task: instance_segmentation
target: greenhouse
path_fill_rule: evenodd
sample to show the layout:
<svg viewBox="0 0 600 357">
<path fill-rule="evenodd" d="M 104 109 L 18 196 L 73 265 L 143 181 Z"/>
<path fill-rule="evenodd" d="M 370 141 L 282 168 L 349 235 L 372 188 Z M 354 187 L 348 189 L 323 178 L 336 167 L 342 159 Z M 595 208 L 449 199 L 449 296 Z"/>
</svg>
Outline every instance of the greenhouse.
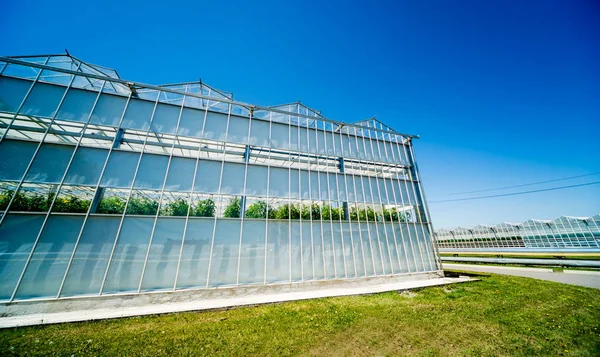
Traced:
<svg viewBox="0 0 600 357">
<path fill-rule="evenodd" d="M 481 225 L 471 228 L 458 228 L 450 230 L 440 229 L 435 232 L 438 245 L 441 250 L 463 249 L 498 248 L 548 248 L 561 249 L 565 248 L 586 249 L 600 249 L 600 214 L 590 217 L 571 217 L 563 216 L 553 220 L 530 220 L 520 223 L 503 223 L 493 226 L 485 226 Z"/>
<path fill-rule="evenodd" d="M 415 136 L 399 133 L 374 118 L 351 124 L 332 120 L 298 102 L 275 106 L 258 106 L 235 101 L 232 94 L 198 82 L 155 86 L 122 80 L 115 70 L 84 62 L 68 54 L 0 58 L 0 302 L 92 296 L 308 282 L 440 273 L 441 269 L 433 242 L 432 229 L 412 146 Z"/>
</svg>

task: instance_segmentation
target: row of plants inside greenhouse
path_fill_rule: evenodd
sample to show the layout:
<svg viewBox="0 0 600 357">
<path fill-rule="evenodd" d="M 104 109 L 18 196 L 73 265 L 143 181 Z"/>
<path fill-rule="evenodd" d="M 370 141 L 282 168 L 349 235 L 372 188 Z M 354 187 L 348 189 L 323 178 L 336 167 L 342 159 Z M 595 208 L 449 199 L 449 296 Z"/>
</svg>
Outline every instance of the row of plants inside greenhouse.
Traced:
<svg viewBox="0 0 600 357">
<path fill-rule="evenodd" d="M 158 200 L 143 196 L 132 195 L 129 199 L 114 195 L 101 198 L 94 213 L 103 214 L 122 214 L 126 209 L 126 214 L 137 215 L 156 215 L 157 211 L 162 216 L 187 216 L 200 217 L 214 217 L 217 210 L 214 198 L 207 198 L 195 201 L 191 205 L 185 198 L 177 198 L 160 206 Z M 272 205 L 263 200 L 256 200 L 248 205 L 244 213 L 245 218 L 309 220 L 346 220 L 343 207 L 334 207 L 326 203 L 314 203 L 310 204 L 296 203 L 286 203 L 278 205 Z M 52 204 L 52 212 L 73 213 L 85 213 L 89 210 L 92 200 L 80 198 L 74 195 L 61 195 L 55 199 L 56 193 L 49 193 L 45 194 L 28 192 L 17 192 L 10 207 L 10 211 L 31 212 L 47 212 Z M 383 208 L 377 211 L 371 207 L 362 208 L 351 206 L 348 210 L 349 219 L 353 221 L 409 221 L 411 217 L 410 212 L 401 212 L 394 208 Z M 240 218 L 242 213 L 242 197 L 234 197 L 229 199 L 221 216 L 229 218 Z M 0 211 L 6 210 L 15 190 L 6 189 L 0 192 Z"/>
</svg>

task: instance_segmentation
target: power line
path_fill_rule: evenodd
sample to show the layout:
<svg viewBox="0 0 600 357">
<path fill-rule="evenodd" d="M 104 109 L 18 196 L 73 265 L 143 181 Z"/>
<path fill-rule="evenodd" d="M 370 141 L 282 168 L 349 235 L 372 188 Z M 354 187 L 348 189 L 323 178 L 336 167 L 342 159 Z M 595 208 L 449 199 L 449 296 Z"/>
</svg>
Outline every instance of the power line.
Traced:
<svg viewBox="0 0 600 357">
<path fill-rule="evenodd" d="M 597 182 L 592 182 L 580 184 L 566 186 L 562 186 L 551 188 L 534 190 L 511 193 L 492 195 L 486 196 L 482 196 L 467 198 L 430 201 L 427 203 L 432 203 L 451 202 L 473 200 L 491 198 L 509 196 L 540 192 L 556 190 L 571 188 L 592 185 L 600 183 L 600 181 L 595 181 Z"/>
<path fill-rule="evenodd" d="M 554 182 L 562 181 L 577 178 L 591 176 L 600 174 L 600 172 L 596 172 L 594 173 L 574 176 L 556 179 L 536 182 L 524 184 L 488 189 L 472 191 L 459 192 L 455 193 L 450 193 L 438 195 L 436 197 L 455 195 L 486 192 L 493 191 L 502 190 L 512 188 L 522 187 L 535 185 Z"/>
</svg>

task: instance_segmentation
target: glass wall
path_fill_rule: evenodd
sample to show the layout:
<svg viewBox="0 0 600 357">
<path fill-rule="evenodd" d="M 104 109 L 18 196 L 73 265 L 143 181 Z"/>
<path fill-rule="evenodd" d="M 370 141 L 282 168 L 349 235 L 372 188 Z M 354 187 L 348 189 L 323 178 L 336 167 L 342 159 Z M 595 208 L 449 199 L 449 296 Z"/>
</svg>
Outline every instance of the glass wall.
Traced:
<svg viewBox="0 0 600 357">
<path fill-rule="evenodd" d="M 432 240 L 430 224 L 415 163 L 410 136 L 398 134 L 375 120 L 352 124 L 333 122 L 299 103 L 269 108 L 250 107 L 231 101 L 231 96 L 198 82 L 158 88 L 122 82 L 116 75 L 64 56 L 52 56 L 30 64 L 13 59 L 0 62 L 0 202 L 0 271 L 3 275 L 0 300 L 65 297 L 228 286 L 359 278 L 440 271 Z"/>
</svg>

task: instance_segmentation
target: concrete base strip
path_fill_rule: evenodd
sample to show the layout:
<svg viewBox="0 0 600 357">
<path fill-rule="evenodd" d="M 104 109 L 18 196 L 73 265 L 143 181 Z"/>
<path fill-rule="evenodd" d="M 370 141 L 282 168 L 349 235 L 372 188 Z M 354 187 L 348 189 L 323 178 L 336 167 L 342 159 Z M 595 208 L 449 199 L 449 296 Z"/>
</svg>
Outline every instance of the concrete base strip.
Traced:
<svg viewBox="0 0 600 357">
<path fill-rule="evenodd" d="M 0 328 L 82 321 L 168 313 L 227 308 L 231 307 L 300 300 L 329 297 L 367 294 L 444 285 L 475 280 L 468 277 L 462 277 L 456 278 L 438 278 L 406 281 L 366 286 L 341 287 L 302 291 L 252 295 L 215 299 L 165 303 L 148 305 L 59 312 L 45 313 L 38 313 L 5 317 L 0 318 Z"/>
<path fill-rule="evenodd" d="M 593 275 L 600 276 L 600 271 L 595 271 L 577 270 L 565 270 L 567 269 L 563 270 L 563 273 L 567 274 L 582 275 Z"/>
<path fill-rule="evenodd" d="M 454 269 L 476 271 L 488 271 L 492 270 L 505 271 L 511 271 L 536 272 L 541 272 L 545 273 L 549 272 L 552 273 L 553 269 L 543 268 L 514 267 L 496 266 L 487 265 L 465 264 L 459 264 L 445 263 L 444 261 L 443 266 L 446 269 Z"/>
</svg>

